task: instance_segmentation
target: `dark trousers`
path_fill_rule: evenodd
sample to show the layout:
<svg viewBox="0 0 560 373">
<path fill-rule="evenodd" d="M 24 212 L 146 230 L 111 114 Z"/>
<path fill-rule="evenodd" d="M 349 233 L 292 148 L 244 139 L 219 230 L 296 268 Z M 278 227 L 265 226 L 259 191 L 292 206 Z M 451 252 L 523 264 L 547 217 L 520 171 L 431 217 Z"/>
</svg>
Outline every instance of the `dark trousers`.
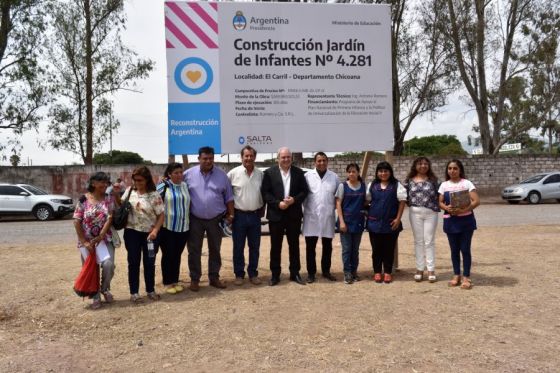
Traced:
<svg viewBox="0 0 560 373">
<path fill-rule="evenodd" d="M 192 281 L 200 281 L 201 275 L 201 256 L 204 237 L 206 232 L 208 247 L 208 278 L 211 280 L 219 279 L 219 272 L 221 268 L 221 256 L 220 252 L 222 237 L 222 230 L 219 226 L 222 214 L 212 219 L 201 219 L 194 216 L 190 215 L 189 237 L 187 241 L 188 257 L 190 276 Z"/>
<path fill-rule="evenodd" d="M 449 243 L 451 251 L 451 257 L 454 271 L 454 275 L 460 275 L 461 273 L 460 269 L 461 261 L 461 254 L 463 259 L 463 276 L 468 277 L 470 276 L 470 272 L 472 260 L 471 253 L 471 244 L 472 238 L 474 231 L 470 230 L 464 232 L 452 234 L 453 233 L 447 233 Z"/>
<path fill-rule="evenodd" d="M 249 261 L 247 271 L 250 278 L 258 276 L 258 265 L 260 248 L 261 232 L 261 220 L 258 212 L 244 212 L 239 210 L 235 210 L 235 217 L 233 221 L 232 233 L 233 247 L 233 260 L 234 272 L 236 277 L 245 277 L 245 260 L 244 253 L 245 241 L 247 241 L 249 249 Z"/>
<path fill-rule="evenodd" d="M 279 277 L 281 272 L 281 253 L 284 233 L 286 235 L 289 248 L 289 267 L 290 275 L 293 276 L 298 275 L 301 267 L 300 260 L 299 237 L 301 229 L 301 219 L 291 219 L 287 216 L 283 216 L 281 221 L 275 222 L 269 222 L 270 237 L 271 241 L 270 260 L 270 268 L 273 277 Z"/>
<path fill-rule="evenodd" d="M 305 237 L 306 247 L 306 253 L 307 271 L 309 275 L 315 275 L 317 271 L 316 260 L 316 247 L 318 240 L 318 236 L 311 236 Z M 330 273 L 331 264 L 332 248 L 332 238 L 323 237 L 321 238 L 322 246 L 321 269 L 323 275 Z"/>
<path fill-rule="evenodd" d="M 147 243 L 148 232 L 142 232 L 127 228 L 126 228 L 123 235 L 124 239 L 125 247 L 127 251 L 128 271 L 128 277 L 130 292 L 130 294 L 134 294 L 139 293 L 139 285 L 140 265 L 141 259 L 143 262 L 145 286 L 148 293 L 153 292 L 155 284 L 155 255 L 152 259 L 148 256 Z M 157 253 L 157 244 L 156 247 L 156 255 Z"/>
<path fill-rule="evenodd" d="M 158 242 L 162 252 L 161 263 L 163 282 L 164 285 L 170 285 L 178 283 L 180 271 L 181 257 L 188 238 L 188 232 L 174 232 L 162 227 L 158 236 Z"/>
<path fill-rule="evenodd" d="M 392 272 L 394 260 L 394 248 L 400 232 L 382 233 L 373 233 L 369 232 L 370 242 L 372 246 L 372 258 L 374 273 L 384 273 L 391 274 Z"/>
</svg>

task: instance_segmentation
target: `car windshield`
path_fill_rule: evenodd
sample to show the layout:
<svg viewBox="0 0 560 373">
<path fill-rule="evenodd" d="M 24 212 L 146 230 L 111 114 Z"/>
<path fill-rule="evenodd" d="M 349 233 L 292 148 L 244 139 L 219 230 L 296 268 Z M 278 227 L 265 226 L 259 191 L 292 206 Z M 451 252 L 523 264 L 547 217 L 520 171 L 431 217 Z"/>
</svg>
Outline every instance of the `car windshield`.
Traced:
<svg viewBox="0 0 560 373">
<path fill-rule="evenodd" d="M 49 193 L 43 190 L 31 185 L 23 185 L 24 188 L 30 192 L 35 195 L 48 195 Z"/>
<path fill-rule="evenodd" d="M 539 181 L 544 177 L 547 175 L 535 175 L 521 182 L 521 184 L 526 184 L 535 183 Z"/>
</svg>

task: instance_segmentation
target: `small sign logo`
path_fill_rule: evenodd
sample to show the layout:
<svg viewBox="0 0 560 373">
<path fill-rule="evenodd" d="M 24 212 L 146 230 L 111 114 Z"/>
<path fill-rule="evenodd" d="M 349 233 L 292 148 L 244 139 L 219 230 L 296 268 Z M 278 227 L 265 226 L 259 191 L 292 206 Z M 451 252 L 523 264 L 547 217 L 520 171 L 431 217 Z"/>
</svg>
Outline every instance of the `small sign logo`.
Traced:
<svg viewBox="0 0 560 373">
<path fill-rule="evenodd" d="M 242 11 L 237 11 L 234 17 L 233 18 L 233 26 L 235 30 L 240 31 L 245 29 L 246 27 L 246 19 L 243 14 Z"/>
<path fill-rule="evenodd" d="M 238 139 L 238 141 L 242 146 L 245 142 L 245 138 L 242 136 L 241 135 Z"/>
</svg>

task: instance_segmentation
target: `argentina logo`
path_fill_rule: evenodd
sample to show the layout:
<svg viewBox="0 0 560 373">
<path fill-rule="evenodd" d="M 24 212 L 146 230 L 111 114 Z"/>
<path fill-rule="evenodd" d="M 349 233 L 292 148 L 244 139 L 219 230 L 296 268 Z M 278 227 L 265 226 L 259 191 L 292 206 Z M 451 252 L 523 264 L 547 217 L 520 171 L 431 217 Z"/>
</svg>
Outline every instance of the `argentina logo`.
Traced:
<svg viewBox="0 0 560 373">
<path fill-rule="evenodd" d="M 233 25 L 234 29 L 240 31 L 245 29 L 246 25 L 246 19 L 243 14 L 242 11 L 237 11 L 234 17 L 233 18 Z"/>
</svg>

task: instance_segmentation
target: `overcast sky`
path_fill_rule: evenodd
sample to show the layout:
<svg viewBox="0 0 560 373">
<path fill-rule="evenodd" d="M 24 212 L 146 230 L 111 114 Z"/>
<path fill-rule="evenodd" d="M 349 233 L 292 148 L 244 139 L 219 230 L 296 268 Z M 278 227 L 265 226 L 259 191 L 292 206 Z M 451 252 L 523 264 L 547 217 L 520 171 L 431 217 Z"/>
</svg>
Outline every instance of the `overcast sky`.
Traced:
<svg viewBox="0 0 560 373">
<path fill-rule="evenodd" d="M 128 18 L 127 29 L 123 34 L 123 41 L 142 56 L 154 60 L 156 64 L 149 78 L 138 82 L 138 89 L 143 93 L 121 92 L 115 96 L 115 116 L 122 123 L 119 132 L 113 135 L 113 149 L 133 151 L 139 153 L 142 157 L 155 163 L 167 163 L 167 99 L 166 74 L 163 0 L 132 0 L 126 2 L 125 10 Z M 465 142 L 475 120 L 475 112 L 470 110 L 455 97 L 449 106 L 442 109 L 443 113 L 431 118 L 422 118 L 414 123 L 407 137 L 447 134 L 456 135 L 461 142 Z M 34 165 L 67 165 L 82 162 L 80 157 L 69 152 L 57 151 L 48 148 L 44 150 L 37 147 L 37 141 L 46 138 L 46 126 L 42 126 L 38 133 L 28 132 L 22 138 L 23 149 L 21 155 L 23 165 L 30 162 Z M 109 142 L 102 147 L 104 152 L 109 151 Z M 10 163 L 3 160 L 2 166 Z"/>
</svg>

